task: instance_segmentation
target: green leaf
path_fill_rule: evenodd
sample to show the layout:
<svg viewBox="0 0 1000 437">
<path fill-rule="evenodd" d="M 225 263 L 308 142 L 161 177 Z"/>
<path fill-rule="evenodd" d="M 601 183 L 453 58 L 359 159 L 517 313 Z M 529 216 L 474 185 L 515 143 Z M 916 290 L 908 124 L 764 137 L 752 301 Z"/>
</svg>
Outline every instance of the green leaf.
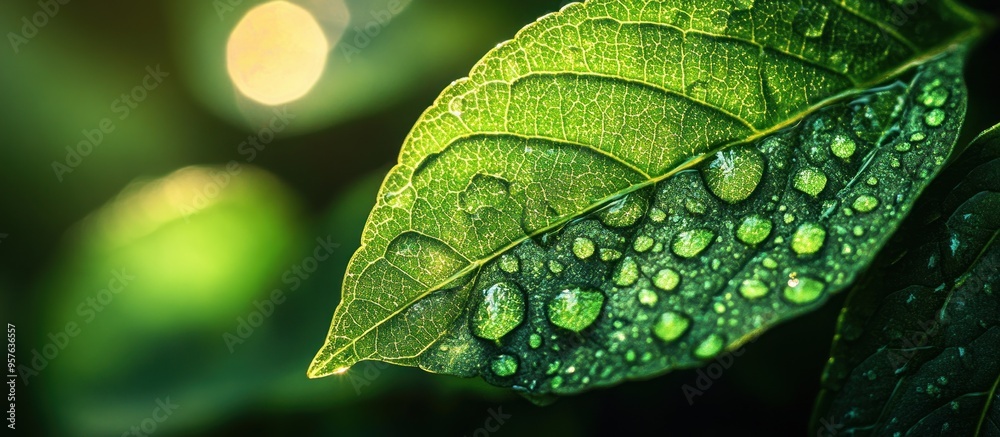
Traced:
<svg viewBox="0 0 1000 437">
<path fill-rule="evenodd" d="M 420 119 L 403 146 L 399 162 L 386 179 L 348 272 L 327 341 L 308 370 L 311 378 L 342 372 L 359 360 L 374 359 L 459 375 L 482 374 L 493 383 L 521 387 L 532 393 L 567 392 L 689 365 L 712 355 L 781 320 L 806 311 L 846 285 L 868 263 L 950 151 L 964 115 L 965 91 L 960 76 L 962 54 L 953 49 L 978 33 L 968 13 L 949 2 L 927 1 L 916 15 L 893 25 L 889 4 L 773 1 L 635 2 L 594 1 L 571 5 L 530 25 L 482 59 L 468 78 L 453 83 Z M 483 311 L 503 320 L 480 330 L 490 339 L 517 320 L 516 310 L 524 312 L 514 330 L 494 341 L 474 337 L 470 323 Z M 945 52 L 947 56 L 923 68 L 912 83 L 872 89 Z M 895 157 L 894 148 L 919 132 L 926 140 L 906 159 Z M 862 194 L 878 202 L 867 216 L 847 212 Z M 736 304 L 741 288 L 764 297 Z M 853 227 L 861 225 L 864 238 L 851 236 Z M 521 364 L 509 373 L 512 355 Z M 735 241 L 739 232 L 752 244 Z M 510 375 L 496 378 L 493 367 Z M 642 289 L 645 303 L 632 296 Z"/>
<path fill-rule="evenodd" d="M 814 414 L 813 426 L 817 431 L 848 435 L 997 435 L 1000 431 L 1000 402 L 997 398 L 997 386 L 1000 379 L 1000 244 L 997 240 L 1000 230 L 1000 124 L 980 136 L 951 174 L 968 175 L 945 197 L 920 201 L 936 212 L 934 220 L 909 233 L 926 237 L 901 244 L 899 250 L 904 254 L 853 291 L 841 318 L 831 360 L 824 375 L 824 388 Z"/>
</svg>

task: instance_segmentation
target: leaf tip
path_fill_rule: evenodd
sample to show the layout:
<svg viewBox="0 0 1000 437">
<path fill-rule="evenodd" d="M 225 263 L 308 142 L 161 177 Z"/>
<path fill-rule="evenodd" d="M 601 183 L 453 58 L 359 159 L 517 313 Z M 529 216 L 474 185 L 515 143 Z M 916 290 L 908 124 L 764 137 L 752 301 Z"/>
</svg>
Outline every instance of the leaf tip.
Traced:
<svg viewBox="0 0 1000 437">
<path fill-rule="evenodd" d="M 334 357 L 327 352 L 326 347 L 318 352 L 316 356 L 311 363 L 307 372 L 308 379 L 316 379 L 332 375 L 341 375 L 347 372 L 350 368 L 351 364 L 340 362 L 335 362 Z"/>
</svg>

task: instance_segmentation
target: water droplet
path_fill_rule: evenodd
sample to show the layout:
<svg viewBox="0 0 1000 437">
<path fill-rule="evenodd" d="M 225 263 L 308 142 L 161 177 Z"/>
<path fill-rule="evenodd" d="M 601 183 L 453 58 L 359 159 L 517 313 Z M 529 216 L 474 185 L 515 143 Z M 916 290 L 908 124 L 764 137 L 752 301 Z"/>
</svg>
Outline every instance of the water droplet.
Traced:
<svg viewBox="0 0 1000 437">
<path fill-rule="evenodd" d="M 776 269 L 778 265 L 777 261 L 772 258 L 768 257 L 763 260 L 762 261 L 762 265 L 766 268 L 771 270 Z"/>
<path fill-rule="evenodd" d="M 631 286 L 636 282 L 639 276 L 639 270 L 637 265 L 631 257 L 626 257 L 620 264 L 614 275 L 614 281 L 616 285 L 623 287 Z"/>
<path fill-rule="evenodd" d="M 920 101 L 925 105 L 934 108 L 940 108 L 945 104 L 950 96 L 950 94 L 948 90 L 942 87 L 940 87 L 930 90 L 926 90 L 920 97 Z"/>
<path fill-rule="evenodd" d="M 463 191 L 458 195 L 459 203 L 459 208 L 466 213 L 473 214 L 484 208 L 492 208 L 499 209 L 505 202 L 509 195 L 509 183 L 504 179 L 495 176 L 482 174 L 476 174 L 471 180 Z"/>
<path fill-rule="evenodd" d="M 720 334 L 713 334 L 697 345 L 694 351 L 695 357 L 705 360 L 715 357 L 725 346 L 725 340 Z"/>
<path fill-rule="evenodd" d="M 518 326 L 523 321 L 524 313 L 524 305 L 523 294 L 516 284 L 500 282 L 483 290 L 483 296 L 473 317 L 473 333 L 482 338 L 492 340 L 498 340 Z"/>
<path fill-rule="evenodd" d="M 515 256 L 510 254 L 505 254 L 501 256 L 499 263 L 500 269 L 505 272 L 513 274 L 518 272 L 520 267 L 519 259 Z"/>
<path fill-rule="evenodd" d="M 685 200 L 685 207 L 691 214 L 696 215 L 700 215 L 706 213 L 706 205 L 695 199 L 689 198 Z"/>
<path fill-rule="evenodd" d="M 576 332 L 581 331 L 589 326 L 597 319 L 603 306 L 605 297 L 600 291 L 592 291 L 575 288 L 563 290 L 551 299 L 548 305 L 548 318 L 556 326 Z"/>
<path fill-rule="evenodd" d="M 856 236 L 860 237 L 864 235 L 865 231 L 864 228 L 859 225 L 853 228 L 852 233 Z"/>
<path fill-rule="evenodd" d="M 791 245 L 793 250 L 800 255 L 807 255 L 816 253 L 823 247 L 826 236 L 826 230 L 817 224 L 813 223 L 805 223 L 798 228 L 793 236 Z"/>
<path fill-rule="evenodd" d="M 872 176 L 867 179 L 866 182 L 869 186 L 877 186 L 879 181 L 878 180 L 876 177 Z"/>
<path fill-rule="evenodd" d="M 654 291 L 647 289 L 642 289 L 638 294 L 638 299 L 640 303 L 649 307 L 653 307 L 657 303 L 658 299 L 657 295 Z"/>
<path fill-rule="evenodd" d="M 558 388 L 562 385 L 563 381 L 563 377 L 556 375 L 558 376 L 553 377 L 550 384 L 553 389 L 557 389 Z"/>
<path fill-rule="evenodd" d="M 834 155 L 845 160 L 850 158 L 856 152 L 856 143 L 849 137 L 842 135 L 836 135 L 830 145 L 831 150 Z"/>
<path fill-rule="evenodd" d="M 657 208 L 653 208 L 650 212 L 650 218 L 653 222 L 657 222 L 657 223 L 661 222 L 665 220 L 666 216 L 665 212 Z"/>
<path fill-rule="evenodd" d="M 735 203 L 745 200 L 755 191 L 761 180 L 764 170 L 764 160 L 758 152 L 749 146 L 743 146 L 733 148 L 717 153 L 715 158 L 705 167 L 702 173 L 706 185 L 712 193 L 721 199 L 729 203 Z"/>
<path fill-rule="evenodd" d="M 540 347 L 542 343 L 542 338 L 539 334 L 535 333 L 532 333 L 529 337 L 529 345 L 532 349 L 536 349 Z"/>
<path fill-rule="evenodd" d="M 895 149 L 897 151 L 903 153 L 907 152 L 911 150 L 911 145 L 910 143 L 905 141 L 901 141 L 896 144 Z"/>
<path fill-rule="evenodd" d="M 742 296 L 748 299 L 756 299 L 761 298 L 767 295 L 770 289 L 762 281 L 754 279 L 749 279 L 742 282 L 740 289 L 740 292 Z"/>
<path fill-rule="evenodd" d="M 736 235 L 739 240 L 749 245 L 754 246 L 766 240 L 769 236 L 772 230 L 773 226 L 772 222 L 768 219 L 760 215 L 755 214 L 745 218 L 737 230 Z"/>
<path fill-rule="evenodd" d="M 826 175 L 820 170 L 813 167 L 805 167 L 798 172 L 794 178 L 794 187 L 800 191 L 814 197 L 818 196 L 825 188 L 828 180 Z"/>
<path fill-rule="evenodd" d="M 383 201 L 389 206 L 393 208 L 408 210 L 412 207 L 415 197 L 414 189 L 409 184 L 405 187 L 396 191 L 386 192 L 383 196 Z"/>
<path fill-rule="evenodd" d="M 821 296 L 825 286 L 822 282 L 808 277 L 791 278 L 784 291 L 784 297 L 791 303 L 803 305 L 816 301 Z"/>
<path fill-rule="evenodd" d="M 726 305 L 720 302 L 716 302 L 713 306 L 714 311 L 719 314 L 721 314 L 725 313 L 727 309 Z"/>
<path fill-rule="evenodd" d="M 648 207 L 648 202 L 645 196 L 641 193 L 632 193 L 621 198 L 615 201 L 597 214 L 602 223 L 610 227 L 619 228 L 627 227 L 633 225 L 645 214 Z"/>
<path fill-rule="evenodd" d="M 708 85 L 707 81 L 703 80 L 699 80 L 694 82 L 687 85 L 685 90 L 685 94 L 695 100 L 700 101 L 705 101 L 708 93 Z"/>
<path fill-rule="evenodd" d="M 917 133 L 912 134 L 910 138 L 910 141 L 915 142 L 921 142 L 925 140 L 926 139 L 926 135 L 924 133 L 920 132 L 915 132 Z"/>
<path fill-rule="evenodd" d="M 652 248 L 655 242 L 653 239 L 647 236 L 638 236 L 633 245 L 634 250 L 639 253 L 645 252 Z"/>
<path fill-rule="evenodd" d="M 714 239 L 715 235 L 712 231 L 705 229 L 695 229 L 697 230 L 684 231 L 677 235 L 672 245 L 673 252 L 678 256 L 685 258 L 692 258 L 698 255 L 708 247 Z"/>
<path fill-rule="evenodd" d="M 657 337 L 666 342 L 671 342 L 676 340 L 686 333 L 691 324 L 691 320 L 686 316 L 676 312 L 668 311 L 660 315 L 653 328 L 653 332 Z"/>
<path fill-rule="evenodd" d="M 665 268 L 656 273 L 653 278 L 653 284 L 658 288 L 665 291 L 671 291 L 679 285 L 680 277 L 677 272 L 669 268 Z"/>
<path fill-rule="evenodd" d="M 873 211 L 877 207 L 879 203 L 878 199 L 872 196 L 868 195 L 860 195 L 854 202 L 852 206 L 855 210 L 861 213 L 867 213 Z"/>
<path fill-rule="evenodd" d="M 557 275 L 562 273 L 564 269 L 564 267 L 562 264 L 555 260 L 550 260 L 548 264 L 549 268 L 549 269 L 552 273 Z"/>
<path fill-rule="evenodd" d="M 516 358 L 510 355 L 502 354 L 493 361 L 491 365 L 492 370 L 497 376 L 504 377 L 508 377 L 514 375 L 518 369 L 518 362 Z"/>
<path fill-rule="evenodd" d="M 448 108 L 449 113 L 456 117 L 461 117 L 463 113 L 464 107 L 464 96 L 456 96 L 449 101 Z"/>
<path fill-rule="evenodd" d="M 573 243 L 572 250 L 576 257 L 582 260 L 586 259 L 593 255 L 595 251 L 595 247 L 594 243 L 590 240 L 586 238 L 576 238 Z"/>
<path fill-rule="evenodd" d="M 601 261 L 610 262 L 615 261 L 621 258 L 622 254 L 618 250 L 603 248 L 599 250 L 600 254 Z"/>
<path fill-rule="evenodd" d="M 946 115 L 944 111 L 940 109 L 935 109 L 925 114 L 925 122 L 928 126 L 933 127 L 939 126 L 945 121 Z"/>
</svg>

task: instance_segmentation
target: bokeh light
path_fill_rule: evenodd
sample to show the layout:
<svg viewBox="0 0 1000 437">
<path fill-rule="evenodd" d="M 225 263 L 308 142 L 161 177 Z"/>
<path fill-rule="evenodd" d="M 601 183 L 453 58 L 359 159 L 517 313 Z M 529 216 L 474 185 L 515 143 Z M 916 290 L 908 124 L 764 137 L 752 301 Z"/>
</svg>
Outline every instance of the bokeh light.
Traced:
<svg viewBox="0 0 1000 437">
<path fill-rule="evenodd" d="M 324 32 L 312 14 L 301 7 L 285 1 L 275 1 L 260 5 L 248 11 L 231 33 L 227 46 L 227 69 L 234 84 L 241 93 L 254 100 L 267 105 L 279 105 L 299 99 L 308 93 L 320 78 L 326 65 L 329 45 Z"/>
</svg>

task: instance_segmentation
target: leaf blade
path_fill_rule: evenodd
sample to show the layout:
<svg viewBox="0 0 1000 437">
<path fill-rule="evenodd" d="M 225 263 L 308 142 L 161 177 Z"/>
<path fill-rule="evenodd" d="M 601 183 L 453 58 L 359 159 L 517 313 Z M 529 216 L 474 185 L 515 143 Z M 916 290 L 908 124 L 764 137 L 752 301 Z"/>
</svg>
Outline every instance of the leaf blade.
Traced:
<svg viewBox="0 0 1000 437">
<path fill-rule="evenodd" d="M 970 24 L 957 19 L 934 38 L 901 43 L 906 26 L 893 34 L 846 5 L 815 1 L 804 3 L 825 10 L 819 36 L 810 38 L 792 31 L 799 9 L 782 2 L 759 0 L 749 9 L 733 10 L 728 2 L 713 2 L 703 12 L 682 1 L 671 9 L 660 3 L 635 1 L 624 4 L 597 1 L 572 5 L 522 30 L 514 41 L 500 46 L 478 63 L 468 78 L 452 84 L 420 119 L 404 145 L 399 164 L 389 174 L 344 283 L 344 301 L 334 317 L 328 340 L 308 372 L 313 378 L 341 370 L 359 360 L 373 358 L 410 365 L 452 327 L 462 307 L 441 302 L 423 312 L 421 331 L 403 352 L 391 341 L 381 344 L 370 338 L 432 294 L 464 278 L 466 283 L 449 292 L 455 301 L 465 301 L 480 267 L 526 239 L 557 227 L 617 196 L 666 179 L 704 159 L 718 148 L 759 138 L 800 120 L 805 114 L 861 86 L 865 87 L 903 70 L 949 43 L 949 38 L 965 39 Z M 428 267 L 415 279 L 392 271 L 395 267 L 380 263 L 396 237 L 414 231 L 428 238 L 421 245 L 437 248 L 408 264 Z M 488 218 L 477 221 L 438 206 L 462 204 L 457 194 L 467 192 L 477 174 L 495 177 L 507 191 L 507 201 L 498 205 L 472 200 L 471 206 Z M 876 41 L 870 58 L 847 59 L 835 43 L 835 36 L 859 45 Z M 786 32 L 770 35 L 763 16 L 787 27 Z M 662 74 L 650 73 L 645 59 L 661 60 Z M 468 263 L 462 269 L 441 260 L 456 259 L 448 253 L 455 252 Z M 934 2 L 929 7 L 956 15 L 945 3 Z M 569 177 L 580 173 L 598 176 L 582 181 Z M 703 63 L 686 61 L 697 54 L 707 58 Z M 396 293 L 375 292 L 388 283 Z M 615 27 L 628 25 L 632 32 L 617 32 Z M 926 50 L 907 56 L 911 46 Z M 726 24 L 717 19 L 720 13 L 729 14 Z M 749 67 L 732 60 L 756 62 Z M 744 104 L 748 95 L 757 104 Z M 726 54 L 712 59 L 714 50 Z M 622 64 L 635 67 L 624 72 Z"/>
</svg>

